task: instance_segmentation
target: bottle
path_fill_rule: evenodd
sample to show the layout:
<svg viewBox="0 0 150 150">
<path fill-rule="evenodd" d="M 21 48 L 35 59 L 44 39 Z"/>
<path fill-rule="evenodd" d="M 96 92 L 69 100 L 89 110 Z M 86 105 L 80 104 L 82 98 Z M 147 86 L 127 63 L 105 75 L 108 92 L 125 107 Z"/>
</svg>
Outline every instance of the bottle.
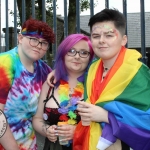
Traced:
<svg viewBox="0 0 150 150">
<path fill-rule="evenodd" d="M 60 145 L 66 145 L 70 142 L 68 141 L 63 141 L 61 140 L 66 138 L 65 137 L 59 136 L 59 141 Z M 58 122 L 57 124 L 58 126 L 67 125 L 68 124 L 67 120 L 66 122 Z"/>
</svg>

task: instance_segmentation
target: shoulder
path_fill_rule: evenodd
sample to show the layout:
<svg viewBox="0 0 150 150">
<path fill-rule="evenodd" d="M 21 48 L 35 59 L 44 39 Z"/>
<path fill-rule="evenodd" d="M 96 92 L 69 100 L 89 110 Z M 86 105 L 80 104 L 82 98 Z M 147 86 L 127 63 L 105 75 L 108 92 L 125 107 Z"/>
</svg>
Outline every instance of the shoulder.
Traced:
<svg viewBox="0 0 150 150">
<path fill-rule="evenodd" d="M 100 58 L 95 58 L 92 62 L 90 66 L 90 68 L 97 66 L 99 64 L 101 60 Z"/>
<path fill-rule="evenodd" d="M 38 60 L 37 63 L 38 61 L 38 65 L 42 68 L 40 69 L 48 70 L 50 73 L 52 71 L 51 67 L 50 66 L 49 67 L 47 63 L 42 60 Z"/>
<path fill-rule="evenodd" d="M 47 82 L 48 81 L 45 81 L 42 86 L 42 89 L 40 97 L 42 97 L 42 100 L 44 100 L 50 88 L 50 87 Z"/>
<path fill-rule="evenodd" d="M 1 62 L 4 61 L 2 62 L 6 61 L 10 62 L 15 61 L 15 59 L 19 57 L 17 48 L 15 48 L 6 52 L 1 53 L 0 56 L 0 60 Z"/>
<path fill-rule="evenodd" d="M 48 75 L 52 70 L 50 66 L 47 66 L 49 65 L 42 60 L 39 60 L 36 62 L 38 71 L 39 71 L 44 75 Z"/>
<path fill-rule="evenodd" d="M 36 61 L 36 69 L 37 71 L 36 72 L 39 79 L 39 75 L 40 77 L 41 75 L 42 81 L 45 81 L 47 77 L 47 75 L 53 70 L 50 68 L 51 67 L 47 65 L 44 61 L 40 60 Z"/>
<path fill-rule="evenodd" d="M 142 58 L 142 56 L 140 52 L 135 49 L 126 49 L 126 55 L 130 58 L 131 57 L 132 59 L 136 58 L 134 59 L 138 59 Z"/>
</svg>

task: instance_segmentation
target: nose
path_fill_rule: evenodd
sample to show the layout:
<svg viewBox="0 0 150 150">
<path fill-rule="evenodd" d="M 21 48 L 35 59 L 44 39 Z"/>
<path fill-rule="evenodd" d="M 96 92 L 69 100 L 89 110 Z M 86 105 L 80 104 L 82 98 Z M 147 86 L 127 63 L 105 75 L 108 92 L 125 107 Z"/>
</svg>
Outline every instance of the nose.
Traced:
<svg viewBox="0 0 150 150">
<path fill-rule="evenodd" d="M 101 43 L 105 43 L 105 39 L 104 35 L 101 35 L 99 41 Z"/>
<path fill-rule="evenodd" d="M 79 52 L 76 52 L 75 58 L 79 58 L 80 56 L 79 57 Z"/>
<path fill-rule="evenodd" d="M 37 46 L 38 48 L 42 48 L 42 42 L 39 42 Z"/>
</svg>

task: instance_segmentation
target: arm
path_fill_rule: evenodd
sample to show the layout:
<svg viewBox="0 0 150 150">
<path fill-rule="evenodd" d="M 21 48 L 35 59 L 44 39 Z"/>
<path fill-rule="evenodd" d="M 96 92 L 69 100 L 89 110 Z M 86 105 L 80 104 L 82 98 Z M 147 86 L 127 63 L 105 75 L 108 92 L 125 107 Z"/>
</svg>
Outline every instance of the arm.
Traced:
<svg viewBox="0 0 150 150">
<path fill-rule="evenodd" d="M 56 133 L 54 129 L 56 128 L 56 125 L 48 126 L 50 125 L 45 124 L 44 120 L 43 119 L 43 113 L 44 105 L 43 100 L 45 100 L 49 87 L 46 81 L 45 82 L 42 87 L 42 89 L 39 100 L 37 112 L 36 112 L 35 116 L 34 116 L 32 121 L 34 129 L 43 136 L 48 137 L 50 141 L 51 140 L 53 142 L 55 142 L 57 140 L 57 136 L 54 134 Z"/>
<path fill-rule="evenodd" d="M 14 63 L 12 59 L 8 56 L 3 55 L 3 57 L 1 54 L 0 59 L 0 108 L 3 112 L 4 111 L 4 107 L 7 100 L 7 98 L 9 91 L 11 87 L 14 76 L 14 72 L 13 65 Z M 2 137 L 0 138 L 0 142 L 3 147 L 7 150 L 7 149 L 10 150 L 19 150 L 17 143 L 10 129 L 9 125 L 7 125 L 7 127 L 6 131 Z"/>
<path fill-rule="evenodd" d="M 82 121 L 89 122 L 93 121 L 94 122 L 102 122 L 109 123 L 108 118 L 108 111 L 107 111 L 101 107 L 91 104 L 81 101 L 78 101 L 78 105 L 77 109 L 79 112 L 80 117 L 81 115 Z"/>
<path fill-rule="evenodd" d="M 13 136 L 13 135 L 10 129 L 9 125 L 7 125 L 7 127 L 6 131 L 2 137 L 0 138 L 0 142 L 3 147 L 7 150 L 13 150 L 16 149 L 14 150 L 19 150 L 19 148 L 15 139 Z M 3 112 L 4 108 L 4 104 L 0 104 L 0 108 Z"/>
<path fill-rule="evenodd" d="M 76 125 L 67 125 L 56 127 L 58 126 L 54 125 L 50 126 L 44 123 L 43 118 L 43 111 L 44 105 L 43 100 L 46 98 L 47 92 L 49 88 L 49 87 L 46 81 L 45 82 L 43 85 L 39 101 L 38 108 L 38 109 L 34 117 L 33 118 L 33 125 L 34 129 L 42 135 L 47 137 L 50 141 L 55 142 L 57 139 L 57 135 L 66 137 L 64 140 L 69 140 L 73 139 L 73 137 Z"/>
</svg>

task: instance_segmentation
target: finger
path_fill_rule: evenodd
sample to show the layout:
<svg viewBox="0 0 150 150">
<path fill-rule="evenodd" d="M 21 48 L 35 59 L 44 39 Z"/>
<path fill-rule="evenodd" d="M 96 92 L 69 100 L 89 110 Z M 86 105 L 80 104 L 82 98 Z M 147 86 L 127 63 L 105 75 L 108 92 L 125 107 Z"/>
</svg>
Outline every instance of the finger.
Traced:
<svg viewBox="0 0 150 150">
<path fill-rule="evenodd" d="M 85 107 L 79 107 L 78 109 L 77 107 L 78 113 L 82 113 L 80 112 L 85 113 L 86 116 L 87 114 L 91 113 L 91 110 L 89 108 Z"/>
<path fill-rule="evenodd" d="M 55 130 L 56 128 L 57 130 L 57 125 L 52 125 L 51 127 Z"/>
<path fill-rule="evenodd" d="M 56 78 L 54 78 L 53 83 L 54 85 L 56 82 Z"/>
<path fill-rule="evenodd" d="M 57 136 L 47 136 L 48 138 L 52 140 L 56 140 L 57 138 Z"/>
<path fill-rule="evenodd" d="M 49 86 L 54 87 L 54 82 L 53 84 L 49 78 L 46 79 L 48 80 L 46 80 Z"/>
<path fill-rule="evenodd" d="M 46 134 L 49 136 L 56 136 L 57 131 L 56 128 L 58 126 L 52 125 L 54 126 L 50 126 L 47 130 Z"/>
<path fill-rule="evenodd" d="M 52 71 L 49 75 L 48 73 L 47 79 L 47 83 L 51 86 L 51 85 L 54 86 L 54 81 L 53 83 L 54 79 L 54 76 Z"/>
<path fill-rule="evenodd" d="M 58 137 L 59 136 L 64 136 L 62 137 L 72 136 L 73 134 L 72 130 L 57 130 Z"/>
<path fill-rule="evenodd" d="M 50 141 L 55 142 L 57 139 L 57 135 L 53 132 L 55 131 L 47 131 L 47 137 Z"/>
<path fill-rule="evenodd" d="M 81 116 L 82 120 L 85 119 L 87 120 L 91 118 L 91 113 L 87 113 L 79 112 L 77 113 Z"/>
<path fill-rule="evenodd" d="M 73 125 L 64 125 L 62 126 L 57 126 L 57 129 L 56 129 L 59 135 L 60 132 L 60 134 L 64 134 L 73 133 L 75 129 L 75 126 Z"/>
<path fill-rule="evenodd" d="M 88 103 L 83 101 L 77 101 L 78 105 L 82 107 L 90 107 L 92 105 Z"/>
<path fill-rule="evenodd" d="M 57 130 L 65 130 L 65 131 L 70 129 L 72 127 L 69 125 L 64 125 L 60 126 L 57 126 Z"/>
<path fill-rule="evenodd" d="M 47 78 L 47 80 L 46 80 L 48 84 L 50 87 L 54 87 L 54 83 L 53 85 L 50 80 Z"/>
<path fill-rule="evenodd" d="M 57 138 L 48 137 L 48 139 L 52 142 L 56 142 L 57 140 Z"/>
<path fill-rule="evenodd" d="M 69 131 L 58 130 L 57 129 L 57 134 L 60 136 L 64 136 L 69 133 L 67 132 Z"/>
<path fill-rule="evenodd" d="M 53 76 L 51 76 L 50 81 L 52 85 L 53 83 L 53 86 L 56 82 L 56 78 Z"/>
<path fill-rule="evenodd" d="M 57 141 L 57 138 L 55 137 L 47 137 L 50 141 L 55 142 Z"/>
<path fill-rule="evenodd" d="M 83 101 L 77 101 L 77 104 L 84 105 L 85 102 Z"/>
</svg>

